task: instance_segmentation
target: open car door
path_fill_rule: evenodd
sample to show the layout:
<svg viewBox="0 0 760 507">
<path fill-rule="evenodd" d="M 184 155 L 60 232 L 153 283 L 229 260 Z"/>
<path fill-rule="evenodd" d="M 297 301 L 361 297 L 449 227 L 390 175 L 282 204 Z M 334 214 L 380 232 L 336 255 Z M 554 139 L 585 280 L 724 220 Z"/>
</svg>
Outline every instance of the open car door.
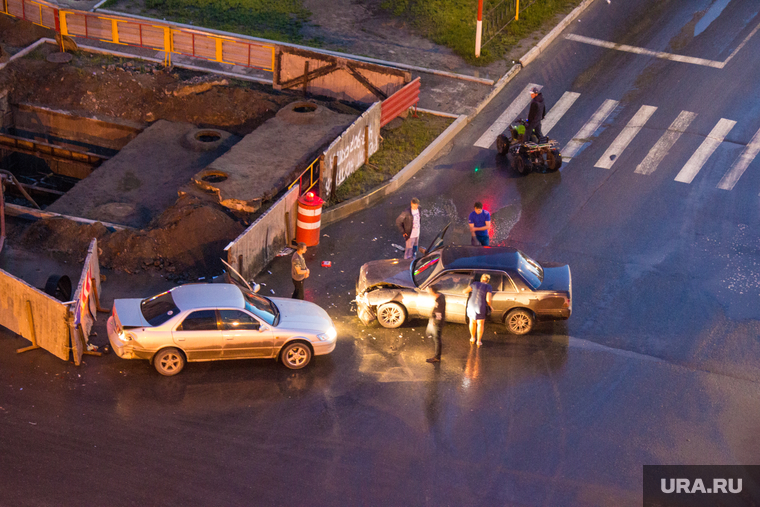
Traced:
<svg viewBox="0 0 760 507">
<path fill-rule="evenodd" d="M 223 259 L 221 260 L 228 270 L 228 276 L 231 282 L 236 285 L 241 289 L 247 291 L 251 293 L 257 293 L 260 289 L 260 285 L 255 283 L 253 284 L 253 288 L 239 273 L 239 272 Z"/>
<path fill-rule="evenodd" d="M 443 239 L 447 231 L 451 224 L 450 221 L 436 237 L 435 237 L 430 246 L 423 254 L 428 254 L 434 251 L 443 247 L 444 243 Z"/>
</svg>

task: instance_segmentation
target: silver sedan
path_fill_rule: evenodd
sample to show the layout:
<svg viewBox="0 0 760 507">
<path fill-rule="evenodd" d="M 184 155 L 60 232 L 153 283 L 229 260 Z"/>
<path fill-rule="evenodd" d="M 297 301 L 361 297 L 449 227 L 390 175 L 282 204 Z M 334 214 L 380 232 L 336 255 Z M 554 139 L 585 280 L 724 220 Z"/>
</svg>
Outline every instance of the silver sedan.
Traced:
<svg viewBox="0 0 760 507">
<path fill-rule="evenodd" d="M 109 340 L 113 349 L 119 357 L 126 359 L 142 359 L 151 361 L 160 374 L 170 376 L 179 373 L 187 362 L 255 358 L 273 358 L 281 360 L 286 367 L 296 370 L 305 367 L 313 356 L 327 354 L 333 351 L 336 345 L 337 334 L 331 318 L 322 308 L 310 302 L 280 298 L 267 298 L 228 283 L 186 284 L 146 299 L 116 299 L 107 324 Z"/>
</svg>

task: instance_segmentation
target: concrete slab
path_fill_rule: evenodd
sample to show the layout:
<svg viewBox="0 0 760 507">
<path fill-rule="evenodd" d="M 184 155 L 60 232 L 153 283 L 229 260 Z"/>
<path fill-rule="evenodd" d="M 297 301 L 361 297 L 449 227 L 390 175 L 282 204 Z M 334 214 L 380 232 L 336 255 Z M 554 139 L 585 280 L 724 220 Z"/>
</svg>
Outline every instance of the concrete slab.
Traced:
<svg viewBox="0 0 760 507">
<path fill-rule="evenodd" d="M 229 133 L 215 129 L 200 129 L 190 123 L 175 123 L 159 119 L 129 143 L 115 156 L 101 165 L 87 178 L 77 183 L 72 190 L 48 207 L 48 211 L 142 228 L 176 202 L 179 189 L 191 179 L 193 175 L 230 149 L 240 138 Z"/>
<path fill-rule="evenodd" d="M 281 109 L 278 113 L 238 143 L 227 153 L 210 163 L 206 169 L 195 175 L 194 180 L 202 187 L 217 193 L 220 203 L 228 208 L 253 212 L 261 207 L 261 202 L 270 199 L 286 187 L 346 128 L 359 116 L 337 113 L 311 102 L 295 102 Z"/>
</svg>

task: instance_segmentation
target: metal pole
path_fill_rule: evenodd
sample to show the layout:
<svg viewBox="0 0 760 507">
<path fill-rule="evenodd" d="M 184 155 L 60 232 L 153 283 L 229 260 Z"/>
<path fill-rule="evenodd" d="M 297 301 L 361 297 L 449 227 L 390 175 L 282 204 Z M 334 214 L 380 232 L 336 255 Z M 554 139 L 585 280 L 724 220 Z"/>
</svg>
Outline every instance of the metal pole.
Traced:
<svg viewBox="0 0 760 507">
<path fill-rule="evenodd" d="M 520 19 L 519 18 L 519 0 L 516 0 L 515 19 L 516 20 Z"/>
<path fill-rule="evenodd" d="M 477 23 L 476 27 L 476 31 L 475 54 L 476 58 L 479 58 L 481 50 L 482 28 L 482 20 L 483 0 L 478 0 Z"/>
</svg>

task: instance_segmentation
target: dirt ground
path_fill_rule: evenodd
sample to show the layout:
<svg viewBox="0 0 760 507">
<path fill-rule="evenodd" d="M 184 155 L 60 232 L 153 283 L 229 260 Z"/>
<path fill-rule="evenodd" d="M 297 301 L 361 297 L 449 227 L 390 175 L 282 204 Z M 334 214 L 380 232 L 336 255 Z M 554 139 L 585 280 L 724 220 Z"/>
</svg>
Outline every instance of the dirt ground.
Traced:
<svg viewBox="0 0 760 507">
<path fill-rule="evenodd" d="M 229 81 L 217 76 L 131 60 L 81 52 L 75 53 L 72 62 L 64 64 L 49 63 L 45 57 L 58 50 L 54 44 L 44 44 L 27 56 L 10 62 L 0 73 L 0 90 L 9 90 L 10 103 L 28 103 L 106 120 L 116 118 L 147 125 L 158 119 L 191 123 L 203 128 L 218 128 L 243 137 L 275 114 L 282 106 L 303 98 L 298 94 L 277 92 L 270 87 L 242 81 Z M 97 237 L 102 251 L 101 262 L 104 267 L 127 271 L 162 270 L 179 280 L 220 273 L 224 246 L 241 233 L 254 217 L 243 214 L 233 214 L 199 191 L 194 194 L 179 198 L 174 206 L 157 218 L 145 230 L 110 233 L 103 225 L 81 225 L 64 219 L 48 219 L 32 223 L 16 221 L 9 226 L 8 243 L 34 249 L 44 249 L 57 256 L 74 260 L 85 251 L 92 237 Z M 53 33 L 40 27 L 2 15 L 0 19 L 0 43 L 6 55 L 15 53 L 41 37 L 54 37 Z M 316 100 L 320 104 L 346 112 L 346 106 Z"/>
</svg>

